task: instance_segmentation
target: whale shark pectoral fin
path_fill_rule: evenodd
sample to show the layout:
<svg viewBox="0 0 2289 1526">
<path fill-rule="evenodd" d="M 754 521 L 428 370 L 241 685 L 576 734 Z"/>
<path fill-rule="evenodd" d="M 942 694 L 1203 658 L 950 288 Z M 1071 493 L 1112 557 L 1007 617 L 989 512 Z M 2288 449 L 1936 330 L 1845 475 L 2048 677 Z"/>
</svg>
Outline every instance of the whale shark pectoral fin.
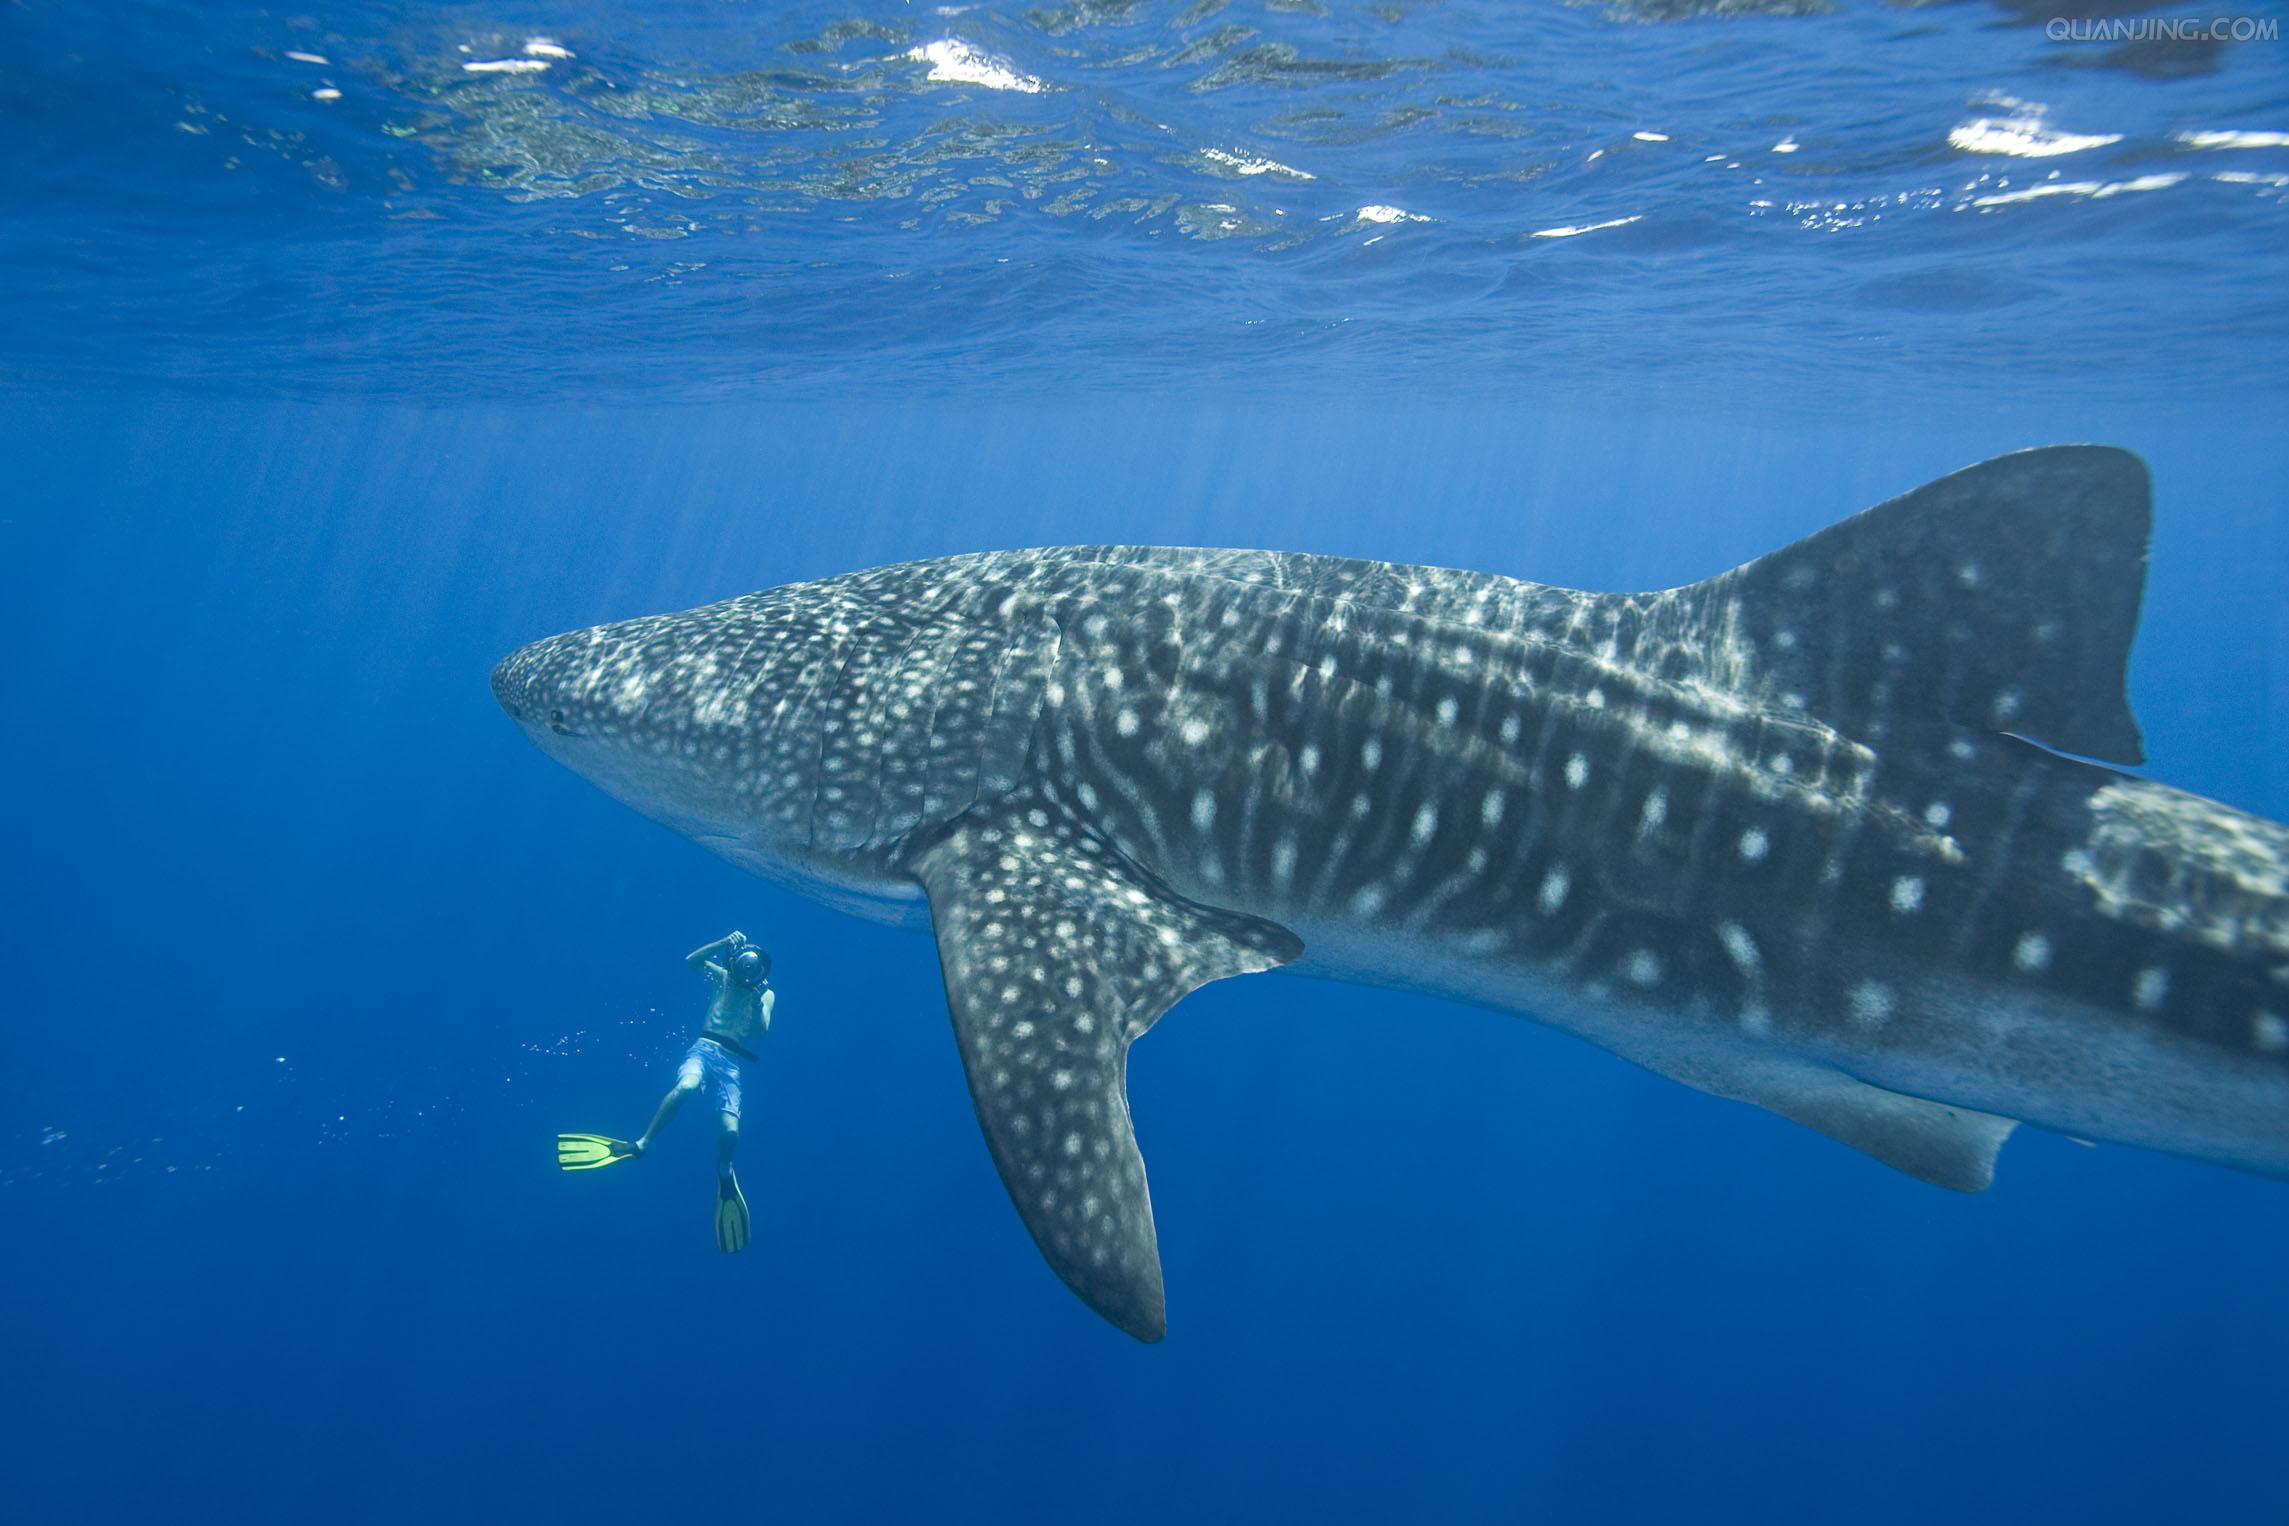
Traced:
<svg viewBox="0 0 2289 1526">
<path fill-rule="evenodd" d="M 1125 1095 L 1127 1045 L 1184 995 L 1211 980 L 1276 967 L 1300 954 L 1301 942 L 1278 926 L 1193 905 L 1151 883 L 1052 804 L 1022 792 L 974 809 L 913 862 L 928 894 L 953 1022 L 980 1125 L 1005 1186 L 1050 1267 L 1096 1312 L 1141 1341 L 1157 1341 L 1165 1331 L 1163 1288 L 1151 1203 Z"/>
</svg>

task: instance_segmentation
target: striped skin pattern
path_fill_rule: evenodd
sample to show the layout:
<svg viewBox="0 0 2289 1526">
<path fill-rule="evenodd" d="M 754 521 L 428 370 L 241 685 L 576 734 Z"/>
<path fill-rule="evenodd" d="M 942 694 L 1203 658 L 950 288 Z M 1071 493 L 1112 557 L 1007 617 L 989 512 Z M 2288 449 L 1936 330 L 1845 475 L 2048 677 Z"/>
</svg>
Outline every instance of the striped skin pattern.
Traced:
<svg viewBox="0 0 2289 1526">
<path fill-rule="evenodd" d="M 2289 830 L 2063 753 L 2135 763 L 2141 745 L 2122 690 L 2145 569 L 2149 487 L 2137 458 L 2103 447 L 2056 447 L 1984 462 L 1709 581 L 1650 594 L 1591 594 L 1459 571 L 1271 552 L 1092 546 L 981 554 L 876 569 L 556 637 L 513 653 L 493 677 L 501 702 L 543 748 L 627 802 L 749 868 L 862 915 L 933 927 L 973 1099 L 1001 1177 L 1052 1268 L 1108 1320 L 1148 1341 L 1166 1327 L 1152 1211 L 1124 1093 L 1127 1044 L 1201 983 L 1270 968 L 1430 992 L 1536 1017 L 1702 1090 L 1768 1107 L 1933 1183 L 1977 1190 L 2017 1120 L 2280 1174 L 2289 1170 Z"/>
</svg>

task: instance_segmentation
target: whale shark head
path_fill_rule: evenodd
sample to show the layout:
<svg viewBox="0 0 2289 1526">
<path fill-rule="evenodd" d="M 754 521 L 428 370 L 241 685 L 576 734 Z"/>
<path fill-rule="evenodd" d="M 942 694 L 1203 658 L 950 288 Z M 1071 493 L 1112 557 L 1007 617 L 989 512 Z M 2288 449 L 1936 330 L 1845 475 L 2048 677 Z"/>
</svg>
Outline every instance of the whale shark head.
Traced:
<svg viewBox="0 0 2289 1526">
<path fill-rule="evenodd" d="M 537 641 L 510 654 L 492 673 L 494 695 L 540 749 L 624 803 L 750 870 L 866 915 L 886 914 L 871 902 L 912 900 L 912 880 L 889 866 L 896 849 L 916 830 L 948 821 L 980 800 L 1014 787 L 1057 640 L 1055 623 L 963 557 L 773 589 L 682 612 L 609 623 Z"/>
<path fill-rule="evenodd" d="M 824 643 L 788 638 L 762 645 L 741 673 L 725 673 L 723 644 L 675 615 L 622 621 L 574 631 L 524 646 L 503 659 L 491 676 L 496 699 L 542 751 L 643 814 L 702 839 L 742 836 L 774 840 L 785 834 L 756 832 L 753 806 L 790 767 L 803 742 L 790 729 L 772 725 L 803 692 L 807 653 Z"/>
</svg>

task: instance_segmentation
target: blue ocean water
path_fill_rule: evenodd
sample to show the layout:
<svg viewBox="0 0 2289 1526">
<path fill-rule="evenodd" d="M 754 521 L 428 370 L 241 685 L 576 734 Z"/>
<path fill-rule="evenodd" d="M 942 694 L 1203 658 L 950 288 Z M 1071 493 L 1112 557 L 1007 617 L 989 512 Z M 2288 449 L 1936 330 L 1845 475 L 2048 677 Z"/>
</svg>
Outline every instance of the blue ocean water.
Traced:
<svg viewBox="0 0 2289 1526">
<path fill-rule="evenodd" d="M 486 672 L 513 645 L 560 630 L 874 564 L 973 549 L 1086 541 L 1270 546 L 1458 566 L 1609 590 L 1701 578 L 1971 461 L 2033 444 L 2096 439 L 2136 449 L 2155 470 L 2157 531 L 2131 690 L 2158 779 L 2289 818 L 2289 460 L 2284 457 L 2289 74 L 2275 5 L 2230 11 L 2275 35 L 2155 38 L 2135 5 L 1438 5 L 346 4 L 317 8 L 21 0 L 0 13 L 0 123 L 13 149 L 0 257 L 0 601 L 17 636 L 0 676 L 7 931 L 0 939 L 0 1512 L 13 1521 L 899 1520 L 2234 1521 L 2289 1518 L 2289 1198 L 2277 1181 L 2022 1129 L 1984 1196 L 1941 1193 L 1764 1113 L 1699 1095 L 1518 1018 L 1304 979 L 1232 980 L 1191 996 L 1133 1052 L 1130 1086 L 1171 1290 L 1169 1339 L 1140 1347 L 1070 1297 L 1028 1243 L 977 1136 L 928 940 L 855 922 L 742 875 L 546 761 L 494 707 Z M 749 1087 L 743 1166 L 757 1243 L 716 1253 L 705 1125 L 687 1118 L 641 1166 L 561 1175 L 554 1132 L 640 1128 L 704 1006 L 681 953 L 736 924 L 778 954 L 779 1017 Z"/>
</svg>

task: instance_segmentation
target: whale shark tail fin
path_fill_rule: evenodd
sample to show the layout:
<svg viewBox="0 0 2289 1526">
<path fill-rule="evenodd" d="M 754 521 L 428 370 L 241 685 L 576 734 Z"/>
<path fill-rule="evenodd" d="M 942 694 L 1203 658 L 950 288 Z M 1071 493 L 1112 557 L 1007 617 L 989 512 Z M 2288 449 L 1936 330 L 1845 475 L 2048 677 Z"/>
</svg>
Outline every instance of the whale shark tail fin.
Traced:
<svg viewBox="0 0 2289 1526">
<path fill-rule="evenodd" d="M 1279 926 L 1187 903 L 1151 883 L 1049 801 L 1021 793 L 974 809 L 917 858 L 916 869 L 927 891 L 954 1026 L 979 1120 L 1004 1185 L 1050 1267 L 1095 1311 L 1142 1342 L 1158 1341 L 1166 1330 L 1163 1286 L 1150 1198 L 1125 1095 L 1128 1045 L 1186 993 L 1213 980 L 1274 967 L 1301 953 L 1301 942 Z"/>
<path fill-rule="evenodd" d="M 1702 646 L 1733 670 L 1715 676 L 1777 704 L 1802 709 L 1845 730 L 1878 737 L 1893 723 L 1933 723 L 2015 734 L 2062 751 L 2118 763 L 2142 762 L 2142 742 L 2125 694 L 2125 668 L 2142 598 L 2150 522 L 2150 478 L 2139 457 L 2112 446 L 2054 446 L 1998 457 L 1949 475 L 1754 561 L 1671 595 Z"/>
</svg>

